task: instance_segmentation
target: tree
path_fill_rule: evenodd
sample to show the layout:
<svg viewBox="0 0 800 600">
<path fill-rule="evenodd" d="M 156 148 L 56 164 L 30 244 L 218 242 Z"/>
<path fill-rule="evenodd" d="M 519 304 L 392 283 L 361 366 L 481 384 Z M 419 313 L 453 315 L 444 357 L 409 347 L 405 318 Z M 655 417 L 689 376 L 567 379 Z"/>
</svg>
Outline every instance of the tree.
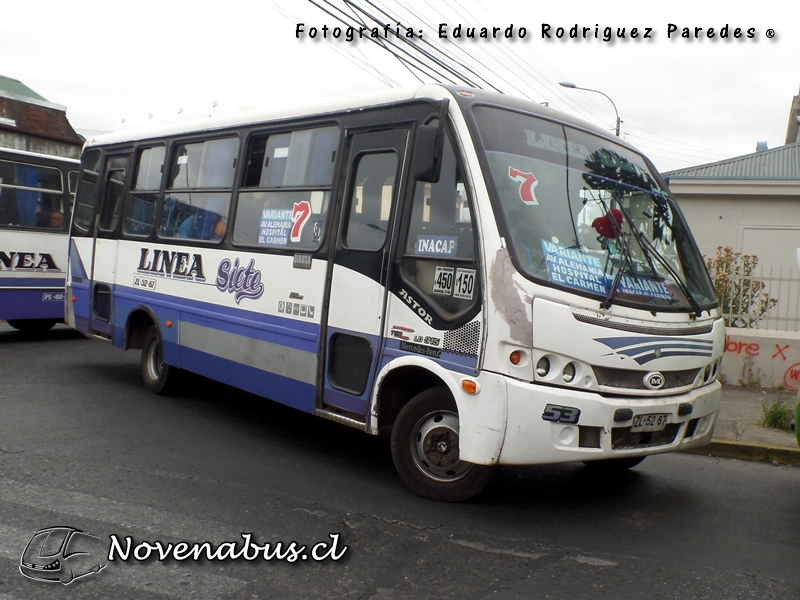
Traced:
<svg viewBox="0 0 800 600">
<path fill-rule="evenodd" d="M 766 284 L 753 276 L 758 260 L 757 256 L 734 252 L 731 247 L 718 246 L 716 256 L 705 260 L 719 300 L 726 326 L 738 328 L 751 328 L 763 316 L 777 304 L 777 298 L 770 297 L 766 289 Z"/>
</svg>

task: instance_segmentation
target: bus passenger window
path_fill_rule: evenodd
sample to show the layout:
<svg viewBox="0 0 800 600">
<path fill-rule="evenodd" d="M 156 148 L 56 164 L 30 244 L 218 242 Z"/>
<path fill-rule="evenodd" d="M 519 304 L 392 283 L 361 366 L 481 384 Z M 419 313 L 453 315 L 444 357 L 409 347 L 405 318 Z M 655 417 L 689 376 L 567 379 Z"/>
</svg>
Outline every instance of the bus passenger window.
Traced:
<svg viewBox="0 0 800 600">
<path fill-rule="evenodd" d="M 325 231 L 334 167 L 340 136 L 340 127 L 333 125 L 302 130 L 256 135 L 249 142 L 241 189 L 236 202 L 233 242 L 237 244 L 293 251 L 315 251 L 321 246 Z"/>
<path fill-rule="evenodd" d="M 64 207 L 62 203 L 62 175 L 58 169 L 3 160 L 0 163 L 0 224 L 28 228 L 62 229 L 64 224 Z"/>
<path fill-rule="evenodd" d="M 158 235 L 164 238 L 178 238 L 205 241 L 218 242 L 225 236 L 231 199 L 235 165 L 240 139 L 231 137 L 177 145 L 172 159 L 167 194 L 165 198 Z"/>
</svg>

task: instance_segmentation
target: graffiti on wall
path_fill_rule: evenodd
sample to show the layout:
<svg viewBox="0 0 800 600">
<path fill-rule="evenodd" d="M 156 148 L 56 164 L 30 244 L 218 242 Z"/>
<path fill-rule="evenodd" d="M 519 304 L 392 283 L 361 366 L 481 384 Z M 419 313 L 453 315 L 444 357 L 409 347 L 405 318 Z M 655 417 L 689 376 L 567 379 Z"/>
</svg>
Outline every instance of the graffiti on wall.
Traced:
<svg viewBox="0 0 800 600">
<path fill-rule="evenodd" d="M 788 362 L 792 350 L 791 345 L 783 342 L 779 343 L 765 344 L 750 341 L 732 340 L 730 335 L 726 337 L 725 353 L 747 357 L 759 357 L 771 361 L 780 361 L 779 364 Z M 800 362 L 795 362 L 785 369 L 783 377 L 783 385 L 786 389 L 794 391 L 800 390 Z"/>
</svg>

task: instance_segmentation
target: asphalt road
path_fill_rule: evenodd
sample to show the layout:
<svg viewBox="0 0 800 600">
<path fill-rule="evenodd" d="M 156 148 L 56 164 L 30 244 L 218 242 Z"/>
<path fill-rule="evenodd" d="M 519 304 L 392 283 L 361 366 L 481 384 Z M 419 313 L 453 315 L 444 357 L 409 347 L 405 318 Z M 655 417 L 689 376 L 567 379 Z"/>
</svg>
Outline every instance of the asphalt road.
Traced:
<svg viewBox="0 0 800 600">
<path fill-rule="evenodd" d="M 27 339 L 0 325 L 0 600 L 37 598 L 194 599 L 243 598 L 460 599 L 575 598 L 800 599 L 800 468 L 687 455 L 654 456 L 614 480 L 598 478 L 579 465 L 503 468 L 484 493 L 470 502 L 452 505 L 424 500 L 408 490 L 393 469 L 388 442 L 272 403 L 201 378 L 193 378 L 179 397 L 163 398 L 146 393 L 139 380 L 138 356 L 80 336 L 62 325 L 41 339 Z M 130 537 L 128 560 L 105 561 L 105 568 L 67 584 L 37 582 L 20 574 L 19 560 L 28 542 L 39 529 L 69 525 L 109 543 L 114 536 L 123 552 Z M 173 546 L 206 542 L 217 558 L 239 552 L 237 559 L 187 559 Z M 242 552 L 248 532 L 252 561 Z M 160 561 L 156 541 L 167 557 Z"/>
</svg>

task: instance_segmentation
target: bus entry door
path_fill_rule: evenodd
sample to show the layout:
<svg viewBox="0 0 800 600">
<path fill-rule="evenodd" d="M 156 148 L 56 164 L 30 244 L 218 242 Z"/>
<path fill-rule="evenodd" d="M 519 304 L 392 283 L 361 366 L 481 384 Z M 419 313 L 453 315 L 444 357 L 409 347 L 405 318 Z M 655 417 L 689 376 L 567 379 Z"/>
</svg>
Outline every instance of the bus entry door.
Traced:
<svg viewBox="0 0 800 600">
<path fill-rule="evenodd" d="M 339 235 L 336 243 L 331 282 L 326 337 L 326 361 L 324 377 L 323 408 L 337 412 L 358 420 L 365 419 L 381 349 L 384 317 L 387 299 L 387 281 L 394 211 L 400 192 L 400 184 L 409 129 L 399 128 L 357 133 L 351 136 L 347 180 L 341 209 Z"/>
</svg>

